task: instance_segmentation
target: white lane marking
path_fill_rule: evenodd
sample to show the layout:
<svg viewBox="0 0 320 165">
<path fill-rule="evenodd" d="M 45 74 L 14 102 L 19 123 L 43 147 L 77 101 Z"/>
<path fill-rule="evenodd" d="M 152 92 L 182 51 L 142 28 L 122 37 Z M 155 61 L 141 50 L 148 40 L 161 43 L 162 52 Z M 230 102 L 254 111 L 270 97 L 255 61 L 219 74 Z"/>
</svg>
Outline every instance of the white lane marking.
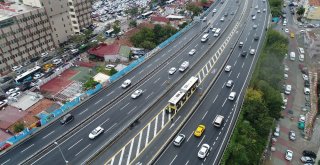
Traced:
<svg viewBox="0 0 320 165">
<path fill-rule="evenodd" d="M 142 136 L 143 131 L 141 131 L 139 137 L 138 144 L 137 148 L 136 157 L 139 155 L 141 142 Z"/>
<path fill-rule="evenodd" d="M 112 157 L 111 164 L 112 165 L 113 165 L 115 157 Z"/>
<path fill-rule="evenodd" d="M 172 47 L 177 48 L 175 47 L 179 44 L 176 44 Z"/>
<path fill-rule="evenodd" d="M 150 63 L 147 67 L 147 68 L 153 65 L 151 64 Z"/>
<path fill-rule="evenodd" d="M 214 100 L 213 103 L 215 102 L 218 97 L 218 95 L 217 95 Z"/>
<path fill-rule="evenodd" d="M 243 68 L 245 63 L 243 61 L 242 68 Z"/>
<path fill-rule="evenodd" d="M 9 159 L 7 160 L 0 165 L 4 165 L 10 161 L 12 159 Z"/>
<path fill-rule="evenodd" d="M 103 122 L 99 125 L 101 126 L 106 123 L 106 122 L 110 120 L 109 118 L 107 119 Z"/>
<path fill-rule="evenodd" d="M 77 156 L 87 148 L 92 144 L 88 144 L 88 145 L 78 152 L 75 156 Z"/>
<path fill-rule="evenodd" d="M 224 102 L 222 105 L 222 108 L 224 106 L 227 100 L 226 98 Z"/>
<path fill-rule="evenodd" d="M 188 138 L 187 141 L 188 142 L 191 137 L 192 136 L 194 132 L 192 132 Z"/>
<path fill-rule="evenodd" d="M 56 131 L 51 131 L 53 132 L 48 133 L 46 136 L 42 137 L 42 139 L 44 139 Z"/>
<path fill-rule="evenodd" d="M 237 78 L 239 78 L 240 72 L 239 72 L 237 76 Z"/>
<path fill-rule="evenodd" d="M 124 109 L 124 108 L 130 104 L 131 103 L 128 103 L 125 105 L 121 108 L 120 107 L 120 111 Z"/>
<path fill-rule="evenodd" d="M 137 106 L 134 107 L 134 108 L 130 110 L 127 114 L 129 114 L 137 108 Z"/>
<path fill-rule="evenodd" d="M 144 70 L 142 70 L 137 74 L 141 74 Z"/>
<path fill-rule="evenodd" d="M 226 81 L 222 86 L 221 88 L 225 88 L 224 87 L 226 83 Z"/>
<path fill-rule="evenodd" d="M 177 155 L 175 155 L 175 156 L 172 160 L 169 165 L 171 165 L 174 161 L 176 159 Z"/>
<path fill-rule="evenodd" d="M 135 138 L 133 138 L 130 146 L 129 153 L 127 159 L 127 163 L 125 164 L 129 165 L 132 151 L 133 146 Z"/>
<path fill-rule="evenodd" d="M 201 144 L 202 144 L 203 139 L 204 141 L 205 136 L 206 135 L 204 135 L 201 140 L 198 144 L 197 149 L 200 145 Z"/>
<path fill-rule="evenodd" d="M 236 65 L 237 61 L 237 59 L 234 64 L 234 67 Z M 240 55 L 239 54 L 239 56 L 240 56 Z"/>
<path fill-rule="evenodd" d="M 155 123 L 154 132 L 154 138 L 157 134 L 157 130 L 158 118 L 158 114 L 155 119 Z"/>
<path fill-rule="evenodd" d="M 189 160 L 184 164 L 187 165 L 188 165 L 189 161 Z"/>
<path fill-rule="evenodd" d="M 163 128 L 164 124 L 165 112 L 166 111 L 162 111 L 162 121 L 161 128 Z"/>
<path fill-rule="evenodd" d="M 213 144 L 213 147 L 216 143 L 215 141 Z"/>
<path fill-rule="evenodd" d="M 184 59 L 182 58 L 177 62 L 179 63 Z"/>
<path fill-rule="evenodd" d="M 86 109 L 77 115 L 81 115 L 88 110 L 88 108 Z"/>
<path fill-rule="evenodd" d="M 169 54 L 172 49 L 169 49 L 168 52 Z"/>
<path fill-rule="evenodd" d="M 228 77 L 230 77 L 230 74 L 231 76 L 232 71 L 230 71 Z"/>
<path fill-rule="evenodd" d="M 155 84 L 160 80 L 160 76 L 158 79 L 154 81 L 154 85 Z"/>
<path fill-rule="evenodd" d="M 109 130 L 108 128 L 104 133 L 106 133 L 107 132 L 115 126 L 118 124 L 117 123 L 113 124 L 110 128 L 109 126 Z"/>
<path fill-rule="evenodd" d="M 162 86 L 168 81 L 166 80 L 160 85 Z"/>
<path fill-rule="evenodd" d="M 197 47 L 199 44 L 198 43 L 194 46 Z"/>
<path fill-rule="evenodd" d="M 209 72 L 208 65 L 205 66 L 206 70 L 206 74 Z"/>
<path fill-rule="evenodd" d="M 68 148 L 68 150 L 72 149 L 73 147 L 83 140 L 84 139 L 81 139 Z"/>
<path fill-rule="evenodd" d="M 120 156 L 119 165 L 123 164 L 122 163 L 123 156 L 124 154 L 124 149 L 126 148 L 122 148 L 121 155 Z"/>
<path fill-rule="evenodd" d="M 150 128 L 150 124 L 149 122 L 147 130 L 147 134 L 145 144 L 145 146 L 147 146 L 149 137 Z"/>
<path fill-rule="evenodd" d="M 107 96 L 112 95 L 110 94 L 114 93 L 114 90 L 112 91 L 111 92 L 107 94 Z"/>
<path fill-rule="evenodd" d="M 131 80 L 135 78 L 135 74 L 134 76 L 130 78 Z"/>
<path fill-rule="evenodd" d="M 152 91 L 145 99 L 147 100 L 153 93 Z"/>
<path fill-rule="evenodd" d="M 24 152 L 33 146 L 35 145 L 33 144 L 29 146 L 20 152 L 23 153 Z"/>
<path fill-rule="evenodd" d="M 95 103 L 95 105 L 102 101 L 102 99 L 99 100 Z"/>
<path fill-rule="evenodd" d="M 167 54 L 163 54 L 162 57 L 163 57 Z"/>
<path fill-rule="evenodd" d="M 169 131 L 171 129 L 180 118 L 182 116 L 180 116 L 175 120 L 174 124 L 173 122 L 169 128 Z M 172 120 L 173 120 L 173 119 L 172 118 Z"/>
<path fill-rule="evenodd" d="M 159 58 L 155 60 L 155 62 L 159 61 Z"/>
<path fill-rule="evenodd" d="M 202 118 L 201 120 L 203 120 L 206 115 L 208 112 L 207 110 L 206 112 Z"/>
</svg>

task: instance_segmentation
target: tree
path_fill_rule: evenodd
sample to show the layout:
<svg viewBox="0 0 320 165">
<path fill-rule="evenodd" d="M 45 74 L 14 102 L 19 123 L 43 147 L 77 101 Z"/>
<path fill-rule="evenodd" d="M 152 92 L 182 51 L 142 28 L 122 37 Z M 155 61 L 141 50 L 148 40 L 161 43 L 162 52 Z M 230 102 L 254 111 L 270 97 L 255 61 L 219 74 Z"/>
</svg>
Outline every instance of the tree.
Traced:
<svg viewBox="0 0 320 165">
<path fill-rule="evenodd" d="M 201 0 L 201 3 L 204 4 L 208 2 L 208 0 Z"/>
<path fill-rule="evenodd" d="M 183 22 L 183 23 L 178 25 L 180 29 L 182 29 L 189 24 L 187 22 Z"/>
<path fill-rule="evenodd" d="M 127 10 L 126 13 L 132 16 L 133 17 L 137 15 L 138 15 L 138 11 L 139 11 L 138 7 L 134 7 L 132 8 Z"/>
<path fill-rule="evenodd" d="M 187 10 L 192 12 L 194 14 L 191 16 L 198 16 L 202 10 L 201 8 L 191 3 L 187 4 L 186 10 L 187 8 Z"/>
<path fill-rule="evenodd" d="M 115 34 L 118 34 L 121 30 L 120 23 L 122 23 L 118 20 L 116 20 L 113 25 L 113 29 Z"/>
<path fill-rule="evenodd" d="M 131 20 L 129 23 L 129 27 L 134 28 L 132 27 L 137 27 L 137 21 L 135 20 Z"/>
<path fill-rule="evenodd" d="M 298 7 L 298 8 L 296 13 L 300 16 L 302 16 L 305 12 L 305 8 L 302 6 Z"/>
<path fill-rule="evenodd" d="M 112 67 L 109 72 L 110 77 L 111 76 L 117 73 L 117 70 L 113 67 Z"/>
<path fill-rule="evenodd" d="M 94 77 L 90 77 L 89 80 L 84 83 L 83 86 L 85 90 L 91 89 L 95 87 L 95 86 L 99 83 L 92 78 Z"/>
<path fill-rule="evenodd" d="M 71 39 L 71 42 L 78 44 L 82 43 L 86 40 L 86 36 L 82 34 L 78 34 L 80 35 L 75 35 L 71 36 L 70 41 Z"/>
<path fill-rule="evenodd" d="M 18 133 L 24 130 L 25 127 L 23 123 L 19 122 L 20 123 L 15 124 L 13 130 L 14 128 L 14 132 L 17 133 Z"/>
<path fill-rule="evenodd" d="M 103 34 L 99 34 L 96 38 L 98 42 L 104 42 L 105 40 L 105 36 Z"/>
</svg>

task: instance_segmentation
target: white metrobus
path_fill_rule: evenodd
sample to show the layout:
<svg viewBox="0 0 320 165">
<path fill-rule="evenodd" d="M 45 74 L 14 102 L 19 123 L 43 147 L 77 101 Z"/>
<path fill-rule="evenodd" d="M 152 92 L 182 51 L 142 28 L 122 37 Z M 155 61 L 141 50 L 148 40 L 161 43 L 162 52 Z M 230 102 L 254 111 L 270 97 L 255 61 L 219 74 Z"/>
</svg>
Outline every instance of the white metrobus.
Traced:
<svg viewBox="0 0 320 165">
<path fill-rule="evenodd" d="M 198 78 L 193 76 L 193 77 L 190 78 L 181 88 L 169 101 L 169 103 L 167 107 L 166 106 L 166 111 L 169 113 L 174 113 L 179 110 L 184 103 L 188 100 L 197 88 L 199 82 Z"/>
</svg>

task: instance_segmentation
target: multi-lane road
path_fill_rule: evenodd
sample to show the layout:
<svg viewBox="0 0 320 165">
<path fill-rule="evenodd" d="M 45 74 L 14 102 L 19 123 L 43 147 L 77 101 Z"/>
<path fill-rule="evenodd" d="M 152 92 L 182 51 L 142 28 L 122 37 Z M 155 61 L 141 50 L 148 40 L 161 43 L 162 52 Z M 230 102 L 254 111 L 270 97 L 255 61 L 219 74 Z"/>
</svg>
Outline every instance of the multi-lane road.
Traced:
<svg viewBox="0 0 320 165">
<path fill-rule="evenodd" d="M 133 121 L 147 110 L 150 118 L 160 112 L 156 108 L 148 109 L 155 103 L 163 103 L 162 107 L 176 91 L 178 87 L 174 84 L 183 84 L 186 80 L 185 74 L 193 74 L 201 69 L 201 63 L 200 56 L 208 52 L 213 44 L 218 45 L 224 44 L 211 34 L 208 43 L 200 43 L 204 27 L 208 28 L 207 24 L 212 24 L 225 30 L 230 25 L 233 16 L 229 16 L 223 23 L 219 22 L 220 17 L 227 11 L 230 13 L 235 10 L 238 10 L 238 6 L 234 0 L 229 0 L 228 3 L 217 5 L 218 12 L 215 17 L 208 16 L 208 21 L 197 23 L 188 31 L 168 46 L 163 49 L 156 55 L 147 60 L 138 67 L 124 77 L 114 83 L 106 89 L 104 89 L 71 112 L 75 116 L 75 120 L 67 125 L 61 126 L 57 120 L 19 145 L 8 151 L 0 157 L 0 164 L 17 164 L 21 163 L 30 164 L 63 164 L 65 159 L 72 164 L 79 164 L 84 162 L 93 155 L 105 145 L 109 143 L 121 132 L 125 131 Z M 264 28 L 262 12 L 256 20 L 258 27 L 256 31 L 249 27 L 244 34 L 248 34 L 245 41 L 245 45 L 243 49 L 248 49 L 251 47 L 257 47 L 258 42 L 252 42 L 252 36 L 254 32 L 262 36 Z M 184 73 L 177 72 L 171 76 L 168 75 L 169 68 L 174 67 L 178 68 L 183 61 L 190 61 L 190 68 Z M 97 126 L 102 126 L 105 130 L 104 134 L 94 140 L 88 139 L 88 134 Z M 241 68 L 235 69 L 228 75 L 234 75 L 236 70 L 240 73 L 236 75 L 240 79 L 235 82 L 235 89 L 239 90 L 241 85 L 242 79 L 246 76 L 240 75 Z M 144 92 L 140 97 L 134 100 L 130 96 L 135 89 L 142 89 Z M 119 88 L 125 79 L 131 79 L 132 83 L 131 87 L 127 89 Z M 195 56 L 189 56 L 188 53 L 193 48 L 197 50 Z M 249 55 L 243 60 L 254 62 L 248 58 L 255 59 Z M 243 63 L 240 67 L 246 68 L 252 65 Z M 234 67 L 238 67 L 240 62 L 234 62 Z M 228 102 L 224 106 L 230 106 L 233 104 Z M 61 157 L 60 148 L 65 158 Z M 218 100 L 223 96 L 226 95 L 221 93 Z M 53 142 L 58 141 L 59 147 Z M 248 69 L 247 72 L 241 72 L 241 74 L 249 73 Z M 109 151 L 117 151 L 118 148 Z M 243 59 L 237 57 L 238 61 Z M 249 26 L 253 24 L 247 23 Z M 219 83 L 221 78 L 219 77 Z M 223 88 L 222 90 L 228 90 Z"/>
</svg>

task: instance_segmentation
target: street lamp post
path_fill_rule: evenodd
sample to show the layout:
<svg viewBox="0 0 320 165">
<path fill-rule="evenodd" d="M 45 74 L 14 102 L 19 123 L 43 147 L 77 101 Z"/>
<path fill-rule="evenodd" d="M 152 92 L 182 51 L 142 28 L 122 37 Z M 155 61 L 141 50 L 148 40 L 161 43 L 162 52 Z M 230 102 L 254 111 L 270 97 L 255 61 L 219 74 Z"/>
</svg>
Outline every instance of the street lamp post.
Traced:
<svg viewBox="0 0 320 165">
<path fill-rule="evenodd" d="M 55 146 L 56 144 L 58 148 L 66 164 L 68 164 L 68 162 L 65 157 L 58 143 L 56 142 L 54 142 Z"/>
</svg>

